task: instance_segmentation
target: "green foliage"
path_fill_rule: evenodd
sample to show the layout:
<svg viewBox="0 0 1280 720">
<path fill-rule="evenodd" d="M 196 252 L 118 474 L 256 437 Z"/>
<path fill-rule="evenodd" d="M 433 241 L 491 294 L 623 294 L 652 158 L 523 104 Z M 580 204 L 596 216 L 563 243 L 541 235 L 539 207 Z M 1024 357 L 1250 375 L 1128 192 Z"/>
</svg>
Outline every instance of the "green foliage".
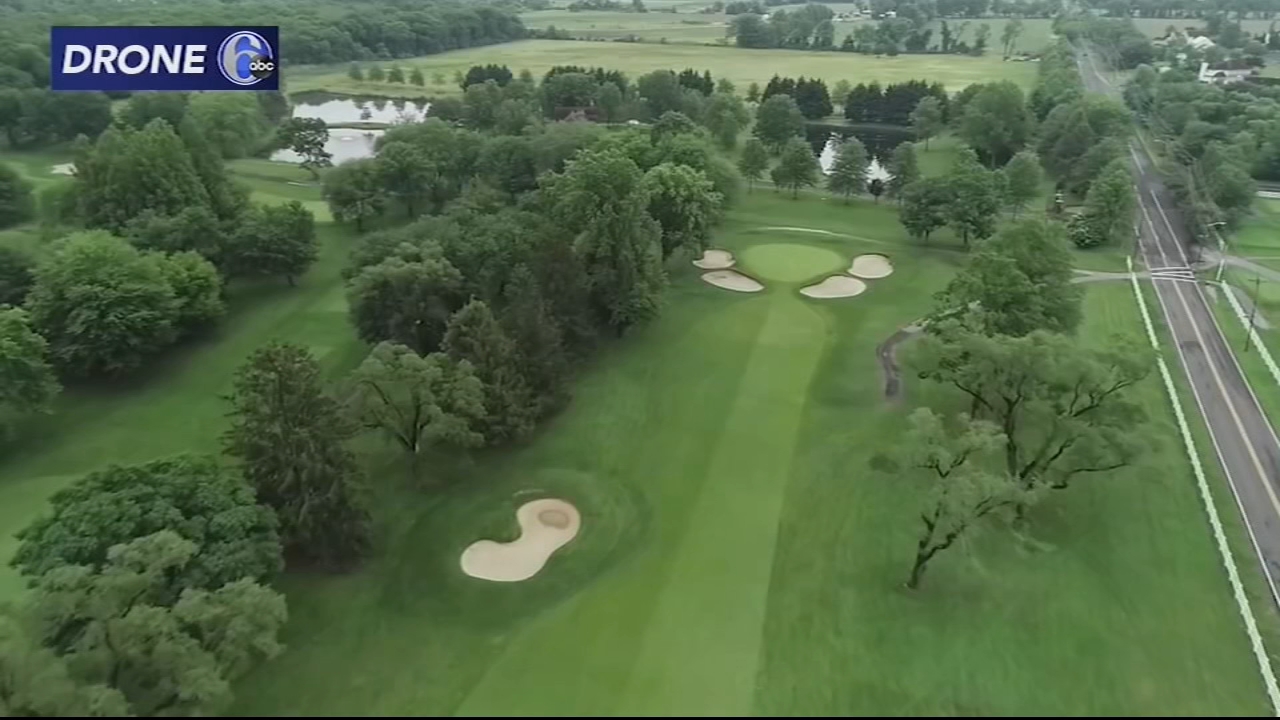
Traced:
<svg viewBox="0 0 1280 720">
<path fill-rule="evenodd" d="M 738 167 L 742 175 L 752 184 L 761 177 L 768 167 L 769 159 L 768 150 L 759 138 L 751 137 L 744 144 Z"/>
<path fill-rule="evenodd" d="M 1064 183 L 1069 192 L 1082 196 L 1105 165 L 1118 157 L 1124 156 L 1125 141 L 1132 131 L 1132 119 L 1128 111 L 1115 100 L 1096 95 L 1086 95 L 1053 107 L 1041 125 L 1037 146 L 1039 155 L 1047 172 Z"/>
<path fill-rule="evenodd" d="M 509 136 L 503 135 L 487 141 L 477 163 L 477 174 L 496 188 L 514 196 L 537 188 L 537 161 L 536 152 L 530 140 L 523 137 Z"/>
<path fill-rule="evenodd" d="M 34 285 L 26 301 L 35 327 L 48 341 L 52 360 L 61 370 L 73 375 L 117 374 L 135 370 L 147 358 L 176 339 L 179 303 L 164 271 L 126 242 L 99 230 L 68 235 L 37 267 Z"/>
<path fill-rule="evenodd" d="M 112 686 L 123 695 L 133 716 L 214 714 L 227 707 L 232 698 L 229 682 L 248 671 L 256 661 L 275 656 L 282 649 L 275 637 L 287 618 L 284 597 L 244 577 L 212 591 L 187 589 L 175 601 L 167 597 L 169 576 L 180 574 L 198 552 L 195 544 L 170 531 L 162 531 L 110 548 L 105 567 L 62 566 L 49 571 L 35 581 L 31 614 L 51 650 L 66 657 L 76 676 L 87 684 Z"/>
<path fill-rule="evenodd" d="M 1025 150 L 1014 155 L 1003 169 L 1006 182 L 1005 200 L 1013 208 L 1015 216 L 1031 201 L 1038 195 L 1043 176 L 1038 157 L 1033 151 Z"/>
<path fill-rule="evenodd" d="M 901 192 L 901 206 L 899 212 L 899 220 L 911 236 L 927 242 L 932 232 L 946 225 L 948 217 L 947 213 L 952 201 L 952 192 L 949 184 L 945 178 L 935 177 L 927 177 L 916 180 L 905 186 Z"/>
<path fill-rule="evenodd" d="M 222 264 L 228 259 L 225 255 L 227 241 L 225 224 L 219 221 L 208 206 L 200 205 L 186 208 L 174 215 L 161 215 L 149 210 L 145 210 L 130 220 L 123 229 L 123 236 L 139 249 L 171 253 L 191 251 L 197 253 L 216 264 Z"/>
<path fill-rule="evenodd" d="M 15 169 L 4 163 L 0 163 L 0 229 L 10 227 L 31 220 L 35 214 L 35 207 L 32 196 L 33 186 Z"/>
<path fill-rule="evenodd" d="M 48 412 L 52 401 L 62 390 L 46 360 L 47 342 L 31 328 L 27 313 L 18 308 L 0 305 L 0 436 L 4 436 L 15 422 L 32 413 Z"/>
<path fill-rule="evenodd" d="M 414 454 L 438 444 L 466 447 L 479 446 L 486 438 L 472 428 L 473 424 L 485 415 L 485 388 L 467 363 L 456 363 L 443 354 L 435 353 L 422 357 L 409 348 L 395 343 L 384 342 L 378 344 L 350 378 L 354 392 L 351 402 L 359 422 L 365 427 L 382 431 L 395 440 L 407 453 Z"/>
<path fill-rule="evenodd" d="M 309 171 L 315 179 L 319 177 L 317 170 L 331 166 L 332 155 L 324 148 L 329 138 L 329 132 L 325 122 L 317 118 L 290 118 L 281 124 L 277 130 L 276 144 L 280 147 L 285 148 L 302 157 L 301 167 Z M 371 70 L 370 79 L 373 79 Z"/>
<path fill-rule="evenodd" d="M 258 150 L 268 130 L 268 123 L 259 103 L 252 93 L 198 93 L 193 95 L 187 108 L 187 115 L 196 125 L 204 136 L 223 158 L 236 158 L 249 156 Z"/>
<path fill-rule="evenodd" d="M 918 139 L 923 139 L 927 150 L 929 140 L 940 132 L 944 126 L 943 117 L 943 109 L 940 100 L 933 96 L 926 96 L 921 99 L 910 115 L 910 124 Z"/>
<path fill-rule="evenodd" d="M 7 607 L 0 611 L 0 675 L 6 679 L 0 689 L 0 715 L 8 717 L 124 717 L 130 714 L 128 704 L 119 691 L 102 684 L 82 684 L 73 678 L 66 660 L 41 644 L 24 616 Z"/>
<path fill-rule="evenodd" d="M 497 111 L 505 98 L 502 90 L 494 80 L 488 80 L 483 83 L 471 85 L 465 89 L 463 98 L 464 112 L 463 118 L 469 126 L 481 130 L 491 129 L 495 125 L 497 117 Z"/>
<path fill-rule="evenodd" d="M 175 133 L 186 116 L 191 96 L 184 92 L 141 92 L 131 96 L 119 113 L 120 120 L 127 126 L 135 130 L 141 130 L 154 120 L 159 119 L 165 121 Z"/>
<path fill-rule="evenodd" d="M 361 339 L 370 343 L 389 341 L 405 345 L 422 355 L 434 352 L 442 342 L 449 317 L 466 301 L 462 291 L 462 276 L 448 260 L 438 256 L 438 250 L 436 255 L 411 258 L 391 257 L 360 272 L 351 282 L 348 293 L 352 321 Z"/>
<path fill-rule="evenodd" d="M 359 82 L 364 81 L 365 76 L 363 71 L 358 63 L 352 62 L 348 69 L 348 77 L 353 80 Z"/>
<path fill-rule="evenodd" d="M 222 299 L 223 283 L 222 278 L 213 264 L 195 252 L 188 251 L 167 255 L 155 254 L 151 256 L 171 287 L 178 304 L 175 324 L 182 334 L 188 334 L 213 324 L 225 314 L 225 307 Z"/>
<path fill-rule="evenodd" d="M 356 432 L 336 401 L 322 391 L 319 366 L 308 350 L 285 342 L 275 342 L 255 351 L 235 375 L 230 427 L 222 437 L 226 453 L 239 460 L 244 475 L 255 489 L 259 500 L 277 512 L 281 540 L 288 555 L 330 566 L 346 566 L 366 553 L 369 543 L 369 515 L 365 502 L 365 485 L 354 457 L 344 444 Z"/>
<path fill-rule="evenodd" d="M 318 254 L 314 216 L 297 200 L 280 205 L 254 205 L 246 212 L 239 225 L 228 240 L 223 256 L 223 264 L 230 274 L 238 276 L 283 276 L 292 285 L 316 259 Z"/>
<path fill-rule="evenodd" d="M 985 84 L 967 104 L 960 122 L 959 133 L 992 167 L 1001 166 L 1025 146 L 1031 138 L 1034 127 L 1034 120 L 1024 101 L 1023 93 L 1017 85 L 1008 81 Z"/>
<path fill-rule="evenodd" d="M 187 208 L 201 206 L 212 207 L 209 191 L 202 183 L 191 154 L 170 125 L 161 118 L 149 122 L 140 130 L 113 128 L 103 133 L 90 150 L 76 160 L 76 179 L 80 212 L 89 226 L 118 231 L 123 229 L 128 221 L 148 210 L 160 215 L 175 216 Z"/>
<path fill-rule="evenodd" d="M 657 70 L 637 78 L 635 85 L 638 96 L 644 100 L 652 117 L 656 118 L 661 116 L 664 112 L 682 110 L 684 97 L 683 89 L 676 74 L 669 70 Z"/>
<path fill-rule="evenodd" d="M 410 84 L 419 87 L 425 86 L 425 78 L 421 69 L 415 66 L 411 70 L 408 79 Z"/>
<path fill-rule="evenodd" d="M 386 78 L 387 82 L 404 84 L 406 80 L 403 70 L 397 66 L 393 66 L 388 73 Z"/>
<path fill-rule="evenodd" d="M 537 416 L 541 417 L 558 408 L 567 400 L 566 385 L 568 381 L 569 371 L 565 334 L 552 304 L 532 271 L 523 265 L 514 268 L 503 295 L 503 310 L 499 319 L 507 334 L 515 343 L 516 361 L 533 393 Z"/>
<path fill-rule="evenodd" d="M 1084 211 L 1078 220 L 1073 223 L 1072 240 L 1081 247 L 1090 247 L 1102 244 L 1115 244 L 1133 233 L 1133 212 L 1136 206 L 1136 196 L 1127 161 L 1122 158 L 1114 161 L 1101 173 L 1091 186 L 1086 201 Z"/>
<path fill-rule="evenodd" d="M 781 94 L 772 96 L 760 104 L 757 109 L 754 133 L 765 145 L 776 152 L 781 151 L 791 139 L 804 137 L 804 118 L 794 100 L 788 95 Z"/>
<path fill-rule="evenodd" d="M 995 223 L 1003 198 L 1001 179 L 997 173 L 986 170 L 978 161 L 972 150 L 963 149 L 955 165 L 946 177 L 946 183 L 951 197 L 945 213 L 948 223 L 960 238 L 967 249 L 971 240 L 989 237 L 995 230 Z"/>
<path fill-rule="evenodd" d="M 51 513 L 37 519 L 18 534 L 20 543 L 11 563 L 29 578 L 37 578 L 63 565 L 87 566 L 98 572 L 105 568 L 111 548 L 160 531 L 170 531 L 194 544 L 193 554 L 180 570 L 157 580 L 164 585 L 154 591 L 173 602 L 185 589 L 213 590 L 242 578 L 268 582 L 283 566 L 276 517 L 269 508 L 258 505 L 252 489 L 243 479 L 208 457 L 181 456 L 132 466 L 115 465 L 89 474 L 51 497 Z"/>
<path fill-rule="evenodd" d="M 33 272 L 36 262 L 31 254 L 17 247 L 0 244 L 0 305 L 9 305 L 18 306 L 22 304 L 34 280 Z"/>
<path fill-rule="evenodd" d="M 844 196 L 846 204 L 852 195 L 860 193 L 866 189 L 868 158 L 865 146 L 855 137 L 850 136 L 842 141 L 837 150 L 836 158 L 827 179 L 828 189 L 833 193 Z"/>
<path fill-rule="evenodd" d="M 907 588 L 918 588 L 929 562 L 939 553 L 951 547 L 981 519 L 1001 509 L 1026 501 L 1027 493 L 1006 474 L 988 469 L 995 464 L 991 460 L 1005 440 L 996 425 L 961 415 L 948 428 L 943 419 L 927 408 L 919 408 L 910 415 L 911 427 L 897 451 L 902 465 L 929 478 L 932 484 L 920 515 L 922 527 L 911 572 L 906 583 Z"/>
<path fill-rule="evenodd" d="M 791 189 L 793 198 L 797 197 L 800 187 L 811 187 L 817 184 L 820 173 L 820 166 L 808 143 L 802 137 L 791 137 L 781 150 L 778 163 L 770 173 L 771 180 L 778 187 Z"/>
<path fill-rule="evenodd" d="M 991 334 L 1022 336 L 1037 330 L 1065 333 L 1073 333 L 1082 318 L 1082 289 L 1073 283 L 1072 259 L 1061 226 L 1044 221 L 1024 220 L 1008 226 L 994 237 L 981 243 L 963 270 L 957 274 L 939 296 L 940 305 L 934 316 L 940 318 L 959 312 L 966 315 L 969 327 Z"/>
<path fill-rule="evenodd" d="M 344 163 L 334 168 L 324 176 L 322 193 L 334 218 L 340 222 L 354 222 L 357 232 L 362 232 L 366 221 L 379 217 L 386 211 L 387 198 L 380 181 L 378 165 L 375 159 L 367 158 Z"/>
<path fill-rule="evenodd" d="M 663 257 L 668 257 L 678 248 L 699 252 L 705 248 L 709 240 L 712 226 L 719 218 L 722 199 L 704 173 L 687 166 L 667 162 L 656 166 L 645 172 L 643 185 L 649 199 L 648 212 L 661 226 Z"/>
<path fill-rule="evenodd" d="M 974 333 L 949 320 L 935 325 L 914 347 L 910 363 L 920 377 L 961 391 L 970 402 L 974 415 L 1006 430 L 1003 445 L 1004 473 L 1025 490 L 1064 489 L 1077 477 L 1090 476 L 1128 465 L 1143 450 L 1141 435 L 1132 431 L 1146 420 L 1144 407 L 1132 397 L 1131 388 L 1150 372 L 1152 355 L 1134 342 L 1116 340 L 1103 350 L 1084 349 L 1068 336 L 1039 329 L 1020 337 Z"/>
<path fill-rule="evenodd" d="M 891 176 L 888 181 L 888 191 L 893 197 L 901 198 L 906 187 L 917 181 L 921 177 L 914 145 L 908 142 L 904 142 L 895 147 L 891 155 L 887 171 Z"/>
<path fill-rule="evenodd" d="M 484 439 L 493 444 L 524 437 L 532 430 L 536 419 L 536 406 L 533 394 L 519 366 L 516 346 L 482 300 L 472 300 L 451 317 L 442 347 L 449 357 L 459 363 L 466 375 L 472 367 L 483 389 L 481 406 L 469 401 L 464 406 L 471 409 L 469 416 L 480 419 L 479 426 Z"/>
</svg>

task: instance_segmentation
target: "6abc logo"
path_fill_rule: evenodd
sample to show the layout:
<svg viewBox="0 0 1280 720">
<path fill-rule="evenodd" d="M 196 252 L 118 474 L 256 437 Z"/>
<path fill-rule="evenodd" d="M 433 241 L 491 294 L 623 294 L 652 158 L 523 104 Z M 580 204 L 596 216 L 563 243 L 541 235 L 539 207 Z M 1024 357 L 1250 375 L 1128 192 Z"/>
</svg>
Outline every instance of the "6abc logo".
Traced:
<svg viewBox="0 0 1280 720">
<path fill-rule="evenodd" d="M 267 40 L 257 33 L 249 31 L 239 31 L 228 36 L 220 45 L 217 56 L 217 65 L 224 78 L 239 86 L 252 86 L 274 75 L 277 69 L 277 64 L 273 50 Z"/>
</svg>

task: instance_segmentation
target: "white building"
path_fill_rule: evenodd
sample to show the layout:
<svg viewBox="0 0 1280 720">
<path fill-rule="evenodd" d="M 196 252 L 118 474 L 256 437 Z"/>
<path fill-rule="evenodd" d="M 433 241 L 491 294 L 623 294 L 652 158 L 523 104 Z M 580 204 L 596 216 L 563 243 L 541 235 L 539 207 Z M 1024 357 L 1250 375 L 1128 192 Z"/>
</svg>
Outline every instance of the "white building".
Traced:
<svg viewBox="0 0 1280 720">
<path fill-rule="evenodd" d="M 1205 36 L 1196 36 L 1188 39 L 1188 45 L 1194 49 L 1199 51 L 1203 51 L 1216 45 L 1213 40 Z"/>
<path fill-rule="evenodd" d="M 1239 82 L 1257 73 L 1257 68 L 1231 69 L 1210 69 L 1208 62 L 1202 62 L 1199 69 L 1198 78 L 1200 82 L 1221 85 Z"/>
</svg>

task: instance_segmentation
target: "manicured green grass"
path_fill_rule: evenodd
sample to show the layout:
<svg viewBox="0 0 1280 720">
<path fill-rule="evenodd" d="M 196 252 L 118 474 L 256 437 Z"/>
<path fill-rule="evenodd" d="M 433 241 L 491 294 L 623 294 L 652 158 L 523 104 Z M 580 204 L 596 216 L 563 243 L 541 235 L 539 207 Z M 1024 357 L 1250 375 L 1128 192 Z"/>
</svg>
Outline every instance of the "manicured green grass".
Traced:
<svg viewBox="0 0 1280 720">
<path fill-rule="evenodd" d="M 1005 63 L 998 57 L 969 57 L 921 55 L 876 58 L 872 56 L 843 53 L 786 50 L 755 50 L 726 47 L 675 45 L 656 47 L 652 44 L 539 40 L 526 40 L 507 44 L 467 49 L 395 62 L 403 68 L 417 67 L 425 73 L 429 83 L 424 89 L 410 85 L 353 81 L 346 75 L 347 66 L 300 66 L 289 70 L 289 92 L 318 91 L 400 97 L 449 94 L 459 92 L 452 75 L 477 64 L 496 63 L 506 64 L 515 72 L 527 69 L 539 78 L 555 65 L 601 66 L 621 70 L 633 77 L 658 69 L 709 69 L 716 78 L 725 77 L 744 87 L 751 82 L 765 83 L 775 74 L 824 78 L 830 85 L 843 78 L 855 83 L 876 80 L 883 84 L 919 79 L 941 82 L 953 93 L 973 83 L 1009 79 L 1029 89 L 1035 79 L 1035 66 L 1030 63 Z M 436 72 L 443 73 L 447 83 L 437 86 L 430 80 Z"/>
<path fill-rule="evenodd" d="M 1265 198 L 1255 198 L 1252 204 L 1252 213 L 1229 239 L 1228 251 L 1235 255 L 1248 258 L 1256 258 L 1261 262 L 1280 260 L 1280 200 Z"/>
<path fill-rule="evenodd" d="M 714 239 L 762 277 L 795 278 L 867 251 L 889 254 L 896 270 L 856 298 L 818 303 L 798 296 L 800 281 L 766 280 L 766 292 L 747 296 L 710 287 L 686 261 L 675 262 L 663 317 L 605 348 L 581 374 L 572 404 L 524 445 L 468 458 L 427 458 L 413 477 L 400 453 L 372 436 L 358 443 L 375 490 L 376 553 L 362 568 L 341 577 L 292 573 L 281 580 L 291 602 L 285 654 L 238 684 L 236 712 L 247 714 L 488 714 L 1255 713 L 1267 709 L 1230 599 L 1157 385 L 1143 386 L 1154 421 L 1146 431 L 1157 447 L 1138 467 L 1061 492 L 1034 511 L 1031 544 L 994 531 L 939 559 L 919 594 L 899 589 L 912 553 L 919 493 L 906 478 L 877 475 L 867 463 L 901 436 L 906 409 L 937 393 L 909 381 L 904 405 L 885 404 L 873 347 L 897 328 L 923 315 L 960 260 L 959 253 L 907 243 L 890 205 L 801 199 L 757 190 L 729 215 Z M 350 237 L 325 223 L 321 259 L 295 289 L 272 283 L 232 288 L 232 314 L 214 336 L 173 352 L 140 378 L 107 389 L 72 388 L 53 417 L 31 424 L 0 462 L 0 531 L 7 535 L 30 521 L 54 489 L 107 462 L 136 462 L 181 451 L 217 451 L 231 375 L 251 350 L 276 337 L 311 346 L 335 380 L 364 353 L 348 324 L 340 277 Z M 459 553 L 476 538 L 514 538 L 514 508 L 539 495 L 567 498 L 583 511 L 583 531 L 530 582 L 500 585 L 467 578 L 458 568 Z M 1126 286 L 1089 290 L 1087 342 L 1138 331 Z M 260 199 L 286 198 L 298 187 L 267 179 L 286 170 L 243 162 Z M 18 590 L 16 576 L 0 575 L 0 595 Z"/>
<path fill-rule="evenodd" d="M 840 271 L 849 265 L 849 259 L 827 249 L 792 243 L 772 243 L 752 246 L 742 255 L 740 266 L 762 280 L 773 280 L 791 283 L 808 280 L 817 276 Z"/>
</svg>

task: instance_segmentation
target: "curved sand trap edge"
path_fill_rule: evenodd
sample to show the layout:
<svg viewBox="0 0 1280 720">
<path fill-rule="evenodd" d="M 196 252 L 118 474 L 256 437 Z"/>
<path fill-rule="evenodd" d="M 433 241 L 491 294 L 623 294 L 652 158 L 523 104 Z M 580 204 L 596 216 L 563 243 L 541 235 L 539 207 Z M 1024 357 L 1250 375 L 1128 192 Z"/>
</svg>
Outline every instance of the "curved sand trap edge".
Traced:
<svg viewBox="0 0 1280 720">
<path fill-rule="evenodd" d="M 509 543 L 500 543 L 489 540 L 480 540 L 467 547 L 460 556 L 461 571 L 472 577 L 497 582 L 515 582 L 529 579 L 541 570 L 554 552 L 574 538 L 579 531 L 581 519 L 577 509 L 572 505 L 560 499 L 540 499 L 526 503 L 518 508 L 516 514 L 521 533 L 517 539 Z"/>
<path fill-rule="evenodd" d="M 866 254 L 855 257 L 848 273 L 857 277 L 867 279 L 877 279 L 889 276 L 893 273 L 893 266 L 888 257 L 878 254 Z"/>
<path fill-rule="evenodd" d="M 701 275 L 702 280 L 721 288 L 741 292 L 758 292 L 763 290 L 764 286 L 754 279 L 732 270 L 718 270 Z"/>
<path fill-rule="evenodd" d="M 710 270 L 725 269 L 733 267 L 736 262 L 731 252 L 721 250 L 709 249 L 704 251 L 700 259 L 692 261 L 693 266 L 706 270 Z"/>
<path fill-rule="evenodd" d="M 811 298 L 822 299 L 853 297 L 862 294 L 867 288 L 867 284 L 858 279 L 842 275 L 829 277 L 817 284 L 800 289 L 801 294 Z"/>
</svg>

